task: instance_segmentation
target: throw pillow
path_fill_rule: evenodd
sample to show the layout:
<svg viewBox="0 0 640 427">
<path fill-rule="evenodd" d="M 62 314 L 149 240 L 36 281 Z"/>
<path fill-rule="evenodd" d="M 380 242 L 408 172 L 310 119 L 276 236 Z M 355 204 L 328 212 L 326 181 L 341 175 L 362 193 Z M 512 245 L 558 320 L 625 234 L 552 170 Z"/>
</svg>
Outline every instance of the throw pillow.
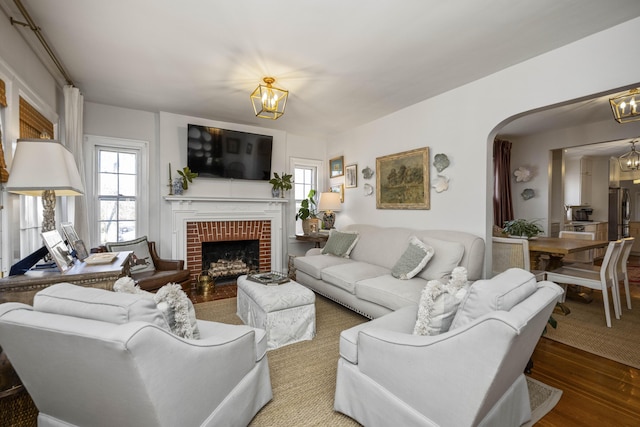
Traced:
<svg viewBox="0 0 640 427">
<path fill-rule="evenodd" d="M 339 257 L 348 258 L 350 253 L 355 246 L 359 238 L 359 234 L 354 232 L 341 232 L 336 230 L 332 230 L 326 243 L 322 251 L 322 254 L 327 254 L 334 255 Z"/>
<path fill-rule="evenodd" d="M 436 335 L 448 331 L 450 327 L 459 305 L 466 293 L 469 286 L 466 268 L 462 267 L 456 267 L 453 271 L 450 279 L 446 284 L 437 280 L 432 280 L 427 283 L 421 295 L 416 323 L 414 327 L 414 335 Z"/>
<path fill-rule="evenodd" d="M 199 339 L 200 335 L 196 319 L 195 310 L 192 303 L 179 284 L 169 283 L 158 290 L 156 294 L 151 293 L 140 289 L 133 279 L 129 277 L 124 277 L 119 279 L 114 283 L 113 290 L 119 292 L 137 294 L 141 294 L 153 300 L 169 326 L 171 332 L 183 338 L 194 339 Z"/>
<path fill-rule="evenodd" d="M 133 240 L 121 242 L 107 242 L 105 245 L 108 251 L 112 252 L 127 251 L 133 251 L 133 256 L 131 270 L 130 268 L 131 273 L 136 273 L 144 271 L 154 271 L 155 267 L 149 251 L 147 237 L 145 236 Z"/>
<path fill-rule="evenodd" d="M 427 264 L 434 254 L 434 250 L 425 244 L 415 236 L 411 236 L 406 250 L 391 270 L 391 275 L 396 278 L 403 280 L 407 280 L 412 278 L 418 274 Z"/>
</svg>

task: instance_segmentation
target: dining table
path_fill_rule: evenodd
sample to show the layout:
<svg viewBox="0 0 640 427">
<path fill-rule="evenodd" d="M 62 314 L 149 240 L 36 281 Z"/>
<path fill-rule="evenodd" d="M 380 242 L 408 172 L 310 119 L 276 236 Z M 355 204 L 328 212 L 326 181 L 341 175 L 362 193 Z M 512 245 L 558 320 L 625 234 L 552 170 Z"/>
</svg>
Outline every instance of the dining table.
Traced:
<svg viewBox="0 0 640 427">
<path fill-rule="evenodd" d="M 564 256 L 578 252 L 607 247 L 610 241 L 602 240 L 590 240 L 539 236 L 529 240 L 530 263 L 532 269 L 549 271 L 558 268 L 562 267 Z M 568 286 L 566 291 L 567 293 L 567 298 L 585 303 L 590 303 L 592 299 L 591 295 L 582 291 L 578 286 Z M 558 303 L 559 314 L 569 314 L 571 310 L 563 304 Z"/>
</svg>

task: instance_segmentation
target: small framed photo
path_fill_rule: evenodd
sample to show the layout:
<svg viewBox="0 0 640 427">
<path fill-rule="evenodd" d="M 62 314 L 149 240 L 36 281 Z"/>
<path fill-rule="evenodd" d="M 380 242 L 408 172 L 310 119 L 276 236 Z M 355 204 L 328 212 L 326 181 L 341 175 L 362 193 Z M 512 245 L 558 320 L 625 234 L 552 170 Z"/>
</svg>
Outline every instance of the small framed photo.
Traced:
<svg viewBox="0 0 640 427">
<path fill-rule="evenodd" d="M 81 262 L 89 255 L 83 241 L 80 239 L 75 230 L 72 223 L 66 222 L 61 224 L 61 228 L 65 239 L 67 244 L 75 251 L 75 255 Z"/>
<path fill-rule="evenodd" d="M 73 259 L 70 254 L 69 249 L 63 240 L 60 234 L 57 230 L 50 231 L 41 233 L 46 246 L 51 256 L 62 273 L 67 271 L 73 264 Z"/>
<path fill-rule="evenodd" d="M 329 165 L 330 169 L 330 178 L 332 178 L 339 177 L 344 175 L 344 158 L 345 157 L 342 156 L 331 159 Z"/>
<path fill-rule="evenodd" d="M 357 165 L 355 164 L 350 164 L 352 165 L 347 165 L 345 168 L 345 187 L 348 188 L 353 188 L 357 187 Z"/>
<path fill-rule="evenodd" d="M 344 185 L 342 184 L 333 186 L 330 187 L 331 191 L 332 192 L 341 194 L 340 195 L 340 199 L 341 203 L 344 203 Z"/>
</svg>

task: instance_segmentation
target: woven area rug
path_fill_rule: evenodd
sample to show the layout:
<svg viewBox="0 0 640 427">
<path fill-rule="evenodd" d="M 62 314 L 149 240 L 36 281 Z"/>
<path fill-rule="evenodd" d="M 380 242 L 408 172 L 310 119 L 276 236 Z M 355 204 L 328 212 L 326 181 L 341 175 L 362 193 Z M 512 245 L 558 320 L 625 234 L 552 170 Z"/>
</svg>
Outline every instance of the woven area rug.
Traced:
<svg viewBox="0 0 640 427">
<path fill-rule="evenodd" d="M 337 363 L 339 355 L 339 334 L 343 330 L 367 321 L 367 319 L 321 296 L 316 296 L 316 322 L 317 336 L 311 341 L 305 341 L 283 347 L 268 352 L 273 394 L 273 398 L 253 419 L 251 426 L 356 426 L 360 425 L 350 418 L 333 410 Z M 529 426 L 539 420 L 553 408 L 560 398 L 562 391 L 527 377 L 532 409 L 532 421 L 525 425 Z M 243 324 L 236 314 L 236 298 L 195 304 L 196 314 L 199 319 L 216 321 L 232 324 Z"/>
<path fill-rule="evenodd" d="M 621 296 L 622 306 L 622 316 L 618 321 L 613 314 L 613 306 L 610 300 L 610 307 L 612 328 L 608 328 L 605 321 L 604 308 L 601 291 L 592 291 L 593 302 L 587 304 L 567 299 L 565 304 L 571 310 L 569 315 L 553 314 L 558 324 L 556 329 L 548 327 L 546 337 L 562 343 L 606 358 L 635 368 L 640 369 L 640 298 L 632 297 L 632 310 L 627 309 L 624 291 Z M 637 295 L 636 291 L 632 291 L 632 295 Z"/>
</svg>

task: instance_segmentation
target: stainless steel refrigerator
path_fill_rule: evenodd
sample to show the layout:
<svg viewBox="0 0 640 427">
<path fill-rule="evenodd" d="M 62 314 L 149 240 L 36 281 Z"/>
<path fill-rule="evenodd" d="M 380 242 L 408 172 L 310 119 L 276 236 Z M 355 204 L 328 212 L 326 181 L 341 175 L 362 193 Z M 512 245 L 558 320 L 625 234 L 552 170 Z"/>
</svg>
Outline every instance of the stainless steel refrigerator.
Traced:
<svg viewBox="0 0 640 427">
<path fill-rule="evenodd" d="M 630 207 L 630 197 L 629 190 L 625 188 L 609 188 L 609 205 L 608 228 L 608 240 L 617 240 L 624 237 L 629 237 Z"/>
</svg>

